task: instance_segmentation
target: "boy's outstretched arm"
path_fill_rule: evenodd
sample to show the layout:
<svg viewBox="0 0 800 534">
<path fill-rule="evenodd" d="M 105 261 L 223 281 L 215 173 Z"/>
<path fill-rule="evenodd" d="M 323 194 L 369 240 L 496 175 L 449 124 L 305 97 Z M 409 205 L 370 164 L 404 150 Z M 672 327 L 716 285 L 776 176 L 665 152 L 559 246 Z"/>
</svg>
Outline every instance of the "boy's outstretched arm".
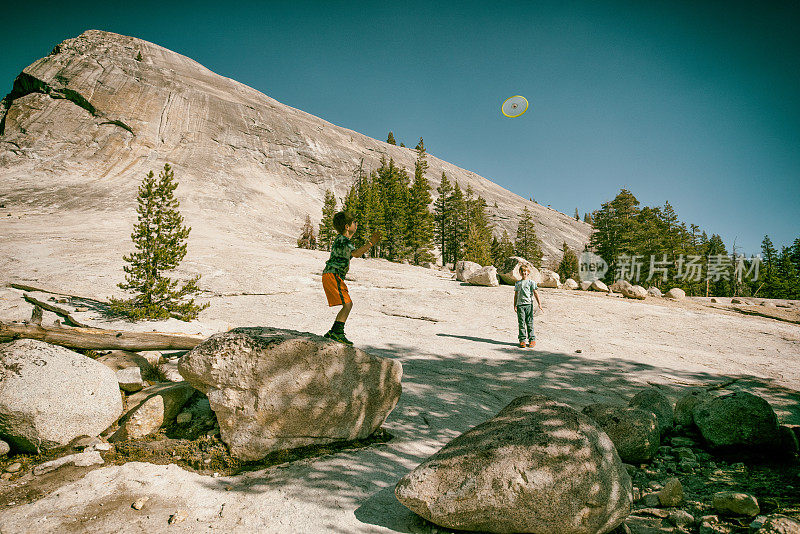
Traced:
<svg viewBox="0 0 800 534">
<path fill-rule="evenodd" d="M 368 243 L 359 248 L 352 252 L 351 257 L 356 257 L 358 258 L 362 256 L 373 246 L 379 242 L 382 236 L 381 232 L 378 230 L 373 233 Z"/>
</svg>

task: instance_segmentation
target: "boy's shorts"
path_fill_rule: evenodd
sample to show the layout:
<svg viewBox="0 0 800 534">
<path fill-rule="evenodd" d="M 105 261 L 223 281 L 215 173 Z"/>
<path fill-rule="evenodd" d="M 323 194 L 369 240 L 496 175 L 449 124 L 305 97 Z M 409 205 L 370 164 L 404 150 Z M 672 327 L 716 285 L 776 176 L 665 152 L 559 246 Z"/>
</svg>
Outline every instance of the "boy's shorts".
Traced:
<svg viewBox="0 0 800 534">
<path fill-rule="evenodd" d="M 322 278 L 323 287 L 328 301 L 329 306 L 333 306 L 342 305 L 346 303 L 352 302 L 346 285 L 343 279 L 339 276 L 333 273 L 323 273 Z"/>
</svg>

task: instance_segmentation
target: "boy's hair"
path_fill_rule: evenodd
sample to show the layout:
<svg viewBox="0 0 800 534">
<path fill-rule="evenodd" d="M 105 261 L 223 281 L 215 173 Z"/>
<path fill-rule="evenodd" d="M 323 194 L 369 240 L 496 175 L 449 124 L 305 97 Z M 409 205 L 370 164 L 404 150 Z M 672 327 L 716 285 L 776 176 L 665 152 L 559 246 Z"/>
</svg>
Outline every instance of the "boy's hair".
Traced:
<svg viewBox="0 0 800 534">
<path fill-rule="evenodd" d="M 354 220 L 354 218 L 350 212 L 346 211 L 341 211 L 336 213 L 333 217 L 333 225 L 336 230 L 339 234 L 343 234 L 345 230 L 345 227 L 352 223 Z"/>
<path fill-rule="evenodd" d="M 523 264 L 520 266 L 520 272 L 530 274 L 531 272 L 530 266 Z"/>
</svg>

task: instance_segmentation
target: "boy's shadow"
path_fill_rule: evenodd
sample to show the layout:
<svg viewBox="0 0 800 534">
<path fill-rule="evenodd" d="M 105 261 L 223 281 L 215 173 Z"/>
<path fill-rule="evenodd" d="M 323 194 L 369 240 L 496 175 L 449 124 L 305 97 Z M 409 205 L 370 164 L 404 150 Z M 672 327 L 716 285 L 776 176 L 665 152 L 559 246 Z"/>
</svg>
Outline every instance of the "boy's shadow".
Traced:
<svg viewBox="0 0 800 534">
<path fill-rule="evenodd" d="M 506 346 L 517 347 L 517 343 L 513 343 L 485 338 L 481 338 L 477 337 L 456 335 L 441 333 L 437 333 L 436 336 L 456 338 L 467 340 L 486 343 L 496 345 Z"/>
</svg>

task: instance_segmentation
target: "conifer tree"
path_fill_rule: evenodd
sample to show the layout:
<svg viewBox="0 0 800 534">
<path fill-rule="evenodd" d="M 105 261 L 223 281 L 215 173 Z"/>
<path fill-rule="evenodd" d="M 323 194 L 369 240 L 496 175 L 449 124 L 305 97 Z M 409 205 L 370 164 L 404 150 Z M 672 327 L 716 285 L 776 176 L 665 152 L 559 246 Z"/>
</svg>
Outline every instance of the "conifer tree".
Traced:
<svg viewBox="0 0 800 534">
<path fill-rule="evenodd" d="M 392 158 L 387 161 L 383 157 L 374 179 L 378 187 L 381 208 L 379 219 L 380 228 L 384 236 L 381 246 L 381 255 L 393 261 L 401 257 L 405 251 L 405 214 L 407 209 L 409 192 L 408 187 L 408 176 L 405 170 L 396 166 Z"/>
<path fill-rule="evenodd" d="M 588 224 L 593 224 L 592 218 L 590 214 L 588 212 L 584 214 L 584 216 L 583 221 Z"/>
<path fill-rule="evenodd" d="M 316 249 L 316 238 L 313 225 L 309 214 L 307 216 L 304 225 L 301 231 L 301 234 L 297 241 L 297 245 L 299 248 L 310 249 Z"/>
<path fill-rule="evenodd" d="M 393 145 L 396 145 L 396 142 L 392 131 L 389 131 L 386 143 Z"/>
<path fill-rule="evenodd" d="M 478 196 L 477 198 L 469 201 L 467 210 L 469 213 L 469 220 L 464 250 L 464 259 L 468 261 L 472 261 L 483 266 L 490 265 L 492 261 L 491 249 L 492 227 L 488 219 L 486 208 L 486 202 L 482 197 Z M 471 189 L 468 190 L 471 196 Z"/>
<path fill-rule="evenodd" d="M 579 211 L 576 207 L 575 210 L 574 217 L 576 221 L 580 221 Z"/>
<path fill-rule="evenodd" d="M 425 175 L 428 165 L 426 159 L 426 152 L 421 138 L 417 149 L 417 158 L 415 162 L 414 178 L 408 198 L 406 238 L 406 244 L 409 250 L 411 260 L 416 264 L 433 259 L 431 251 L 433 243 L 433 217 L 428 208 L 431 202 L 430 186 Z"/>
<path fill-rule="evenodd" d="M 514 245 L 510 238 L 508 231 L 504 230 L 500 240 L 496 244 L 492 257 L 493 261 L 493 265 L 499 269 L 503 269 L 507 259 L 515 254 Z"/>
<path fill-rule="evenodd" d="M 434 235 L 441 252 L 443 264 L 447 264 L 451 259 L 449 256 L 449 249 L 448 245 L 450 240 L 449 229 L 453 215 L 452 212 L 452 199 L 453 187 L 443 170 L 440 184 L 437 188 L 438 197 L 434 203 Z"/>
<path fill-rule="evenodd" d="M 452 195 L 450 197 L 451 217 L 449 222 L 448 231 L 449 237 L 447 246 L 447 250 L 448 257 L 454 264 L 462 259 L 462 253 L 465 241 L 465 230 L 467 226 L 466 205 L 463 194 L 459 186 L 458 182 L 455 182 Z"/>
<path fill-rule="evenodd" d="M 330 251 L 333 241 L 337 235 L 337 233 L 333 225 L 333 217 L 337 210 L 337 200 L 332 190 L 326 190 L 322 210 L 322 217 L 319 225 L 318 240 L 318 245 L 320 250 Z"/>
<path fill-rule="evenodd" d="M 199 275 L 180 285 L 180 281 L 171 279 L 164 274 L 176 268 L 186 255 L 188 238 L 191 228 L 183 224 L 183 218 L 179 211 L 179 201 L 173 196 L 178 183 L 174 181 L 174 172 L 169 164 L 165 164 L 157 179 L 151 170 L 145 177 L 138 190 L 137 205 L 138 220 L 131 236 L 137 251 L 122 257 L 129 265 L 123 266 L 126 282 L 117 284 L 121 289 L 133 291 L 135 296 L 128 300 L 111 299 L 112 311 L 126 315 L 133 319 L 148 318 L 157 319 L 173 316 L 188 321 L 195 318 L 209 304 L 197 305 L 191 296 L 198 292 Z"/>
<path fill-rule="evenodd" d="M 537 268 L 541 268 L 542 251 L 536 235 L 532 214 L 525 206 L 518 223 L 516 238 L 514 243 L 516 255 L 520 256 L 526 259 Z"/>
<path fill-rule="evenodd" d="M 563 241 L 562 248 L 562 258 L 559 264 L 557 271 L 562 282 L 570 278 L 576 281 L 580 281 L 579 270 L 579 261 L 577 256 L 573 250 Z"/>
</svg>

